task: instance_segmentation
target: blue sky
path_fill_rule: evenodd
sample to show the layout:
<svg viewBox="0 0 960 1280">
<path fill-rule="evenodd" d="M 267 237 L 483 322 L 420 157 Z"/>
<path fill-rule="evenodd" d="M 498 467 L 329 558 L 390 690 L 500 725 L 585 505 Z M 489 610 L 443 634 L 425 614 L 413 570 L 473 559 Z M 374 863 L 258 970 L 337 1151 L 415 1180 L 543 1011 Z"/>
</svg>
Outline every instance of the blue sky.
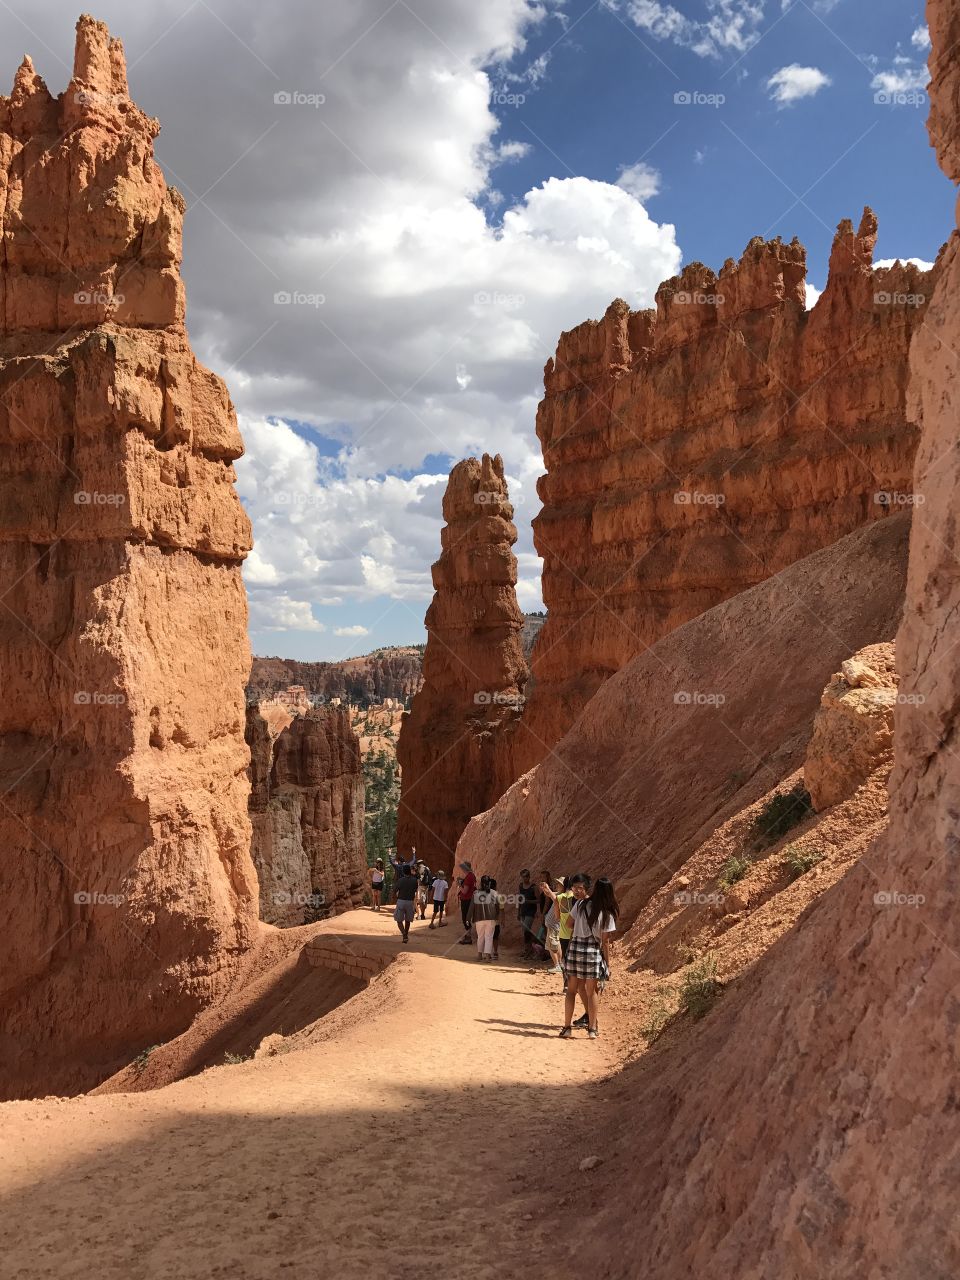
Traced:
<svg viewBox="0 0 960 1280">
<path fill-rule="evenodd" d="M 497 180 L 509 204 L 547 176 L 578 174 L 614 182 L 622 165 L 641 160 L 660 170 L 661 191 L 647 201 L 652 215 L 675 224 L 685 260 L 698 259 L 717 269 L 727 256 L 738 256 L 752 235 L 799 237 L 808 250 L 808 278 L 822 290 L 833 230 L 843 215 L 857 220 L 864 204 L 871 204 L 880 219 L 879 257 L 934 257 L 950 230 L 955 192 L 937 166 L 926 136 L 926 99 L 918 96 L 916 106 L 876 104 L 873 82 L 878 73 L 898 70 L 897 56 L 923 68 L 927 52 L 910 41 L 923 22 L 922 5 L 898 0 L 839 0 L 831 6 L 769 3 L 750 50 L 704 57 L 670 39 L 659 39 L 630 20 L 627 3 L 616 10 L 579 0 L 566 6 L 568 34 L 557 20 L 543 28 L 525 56 L 550 51 L 544 79 L 534 92 L 525 87 L 523 105 L 498 108 L 503 119 L 517 113 L 511 132 L 534 148 Z M 793 64 L 820 69 L 832 82 L 813 95 L 777 109 L 764 85 L 779 69 Z M 673 95 L 686 89 L 726 98 L 721 106 L 675 107 Z M 694 19 L 707 17 L 706 4 L 680 1 L 677 8 Z"/>
<path fill-rule="evenodd" d="M 544 367 L 562 330 L 602 314 L 613 297 L 650 306 L 659 282 L 696 258 L 717 269 L 756 235 L 799 237 L 808 249 L 808 282 L 822 290 L 834 228 L 870 203 L 880 218 L 878 257 L 932 260 L 952 225 L 954 192 L 936 166 L 925 133 L 925 29 L 920 5 L 908 0 L 435 0 L 275 0 L 159 0 L 148 6 L 102 0 L 96 11 L 125 42 L 132 96 L 162 123 L 157 159 L 187 200 L 183 264 L 191 339 L 199 356 L 226 380 L 240 418 L 247 454 L 237 465 L 239 491 L 252 517 L 256 545 L 245 567 L 254 652 L 330 660 L 386 644 L 420 641 L 440 544 L 442 492 L 453 460 L 483 451 L 502 453 L 517 513 L 520 604 L 539 606 L 539 567 L 530 532 L 542 459 L 533 427 Z M 0 5 L 0 38 L 11 83 L 21 49 L 29 51 L 54 93 L 69 81 L 76 12 L 70 0 L 35 0 L 29 10 Z"/>
</svg>

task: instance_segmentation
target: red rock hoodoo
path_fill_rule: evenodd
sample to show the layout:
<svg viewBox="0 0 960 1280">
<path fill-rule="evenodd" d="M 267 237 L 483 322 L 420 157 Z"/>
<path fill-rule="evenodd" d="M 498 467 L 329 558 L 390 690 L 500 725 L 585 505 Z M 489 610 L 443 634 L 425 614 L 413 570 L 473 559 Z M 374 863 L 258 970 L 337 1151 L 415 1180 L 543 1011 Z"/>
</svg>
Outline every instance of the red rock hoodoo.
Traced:
<svg viewBox="0 0 960 1280">
<path fill-rule="evenodd" d="M 633 657 L 678 625 L 859 527 L 909 503 L 916 434 L 905 405 L 910 340 L 922 319 L 933 280 L 912 265 L 872 268 L 877 219 L 866 209 L 858 231 L 846 220 L 835 237 L 826 289 L 811 312 L 804 311 L 805 249 L 797 242 L 752 240 L 738 263 L 728 259 L 718 276 L 698 262 L 659 287 L 655 310 L 632 312 L 623 301 L 614 301 L 603 318 L 564 333 L 545 371 L 545 394 L 536 419 L 547 471 L 538 484 L 544 508 L 534 521 L 535 543 L 543 559 L 543 591 L 549 617 L 533 651 L 531 691 L 514 747 L 513 777 L 531 767 L 560 739 L 601 684 Z"/>
<path fill-rule="evenodd" d="M 314 707 L 274 732 L 256 704 L 247 708 L 247 740 L 251 750 L 250 816 L 253 829 L 252 856 L 260 879 L 260 910 L 263 921 L 281 926 L 298 925 L 325 913 L 336 913 L 361 904 L 367 882 L 364 831 L 364 784 L 359 743 L 345 707 Z"/>
<path fill-rule="evenodd" d="M 78 24 L 74 76 L 64 94 L 55 99 L 25 58 L 9 98 L 0 98 L 0 224 L 4 250 L 0 286 L 0 556 L 5 587 L 0 629 L 5 694 L 0 712 L 0 843 L 0 929 L 7 945 L 2 975 L 2 1096 L 88 1088 L 146 1046 L 177 1034 L 225 985 L 256 928 L 256 879 L 249 852 L 243 685 L 249 662 L 241 563 L 250 546 L 250 528 L 235 491 L 233 463 L 243 449 L 225 384 L 195 360 L 186 331 L 180 274 L 182 197 L 166 185 L 152 152 L 159 125 L 129 100 L 122 46 L 103 25 L 83 16 Z"/>
<path fill-rule="evenodd" d="M 435 595 L 425 618 L 428 635 L 423 667 L 423 686 L 403 720 L 396 750 L 403 783 L 398 811 L 397 846 L 402 855 L 414 850 L 433 868 L 451 869 L 457 842 L 470 817 L 494 803 L 509 783 L 510 740 L 521 714 L 527 671 L 522 648 L 523 617 L 516 599 L 517 562 L 512 550 L 517 536 L 501 458 L 484 455 L 481 463 L 470 457 L 453 468 L 443 501 L 442 553 L 432 570 Z"/>
</svg>

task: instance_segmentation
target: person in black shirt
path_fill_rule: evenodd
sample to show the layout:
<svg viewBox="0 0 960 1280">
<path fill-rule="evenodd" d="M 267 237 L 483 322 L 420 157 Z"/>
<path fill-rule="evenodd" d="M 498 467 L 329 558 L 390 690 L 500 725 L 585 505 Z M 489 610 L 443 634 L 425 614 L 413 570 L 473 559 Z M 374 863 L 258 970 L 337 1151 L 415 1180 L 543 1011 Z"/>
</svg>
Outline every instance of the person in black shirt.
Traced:
<svg viewBox="0 0 960 1280">
<path fill-rule="evenodd" d="M 532 944 L 534 939 L 533 926 L 538 907 L 538 897 L 537 890 L 532 882 L 529 869 L 523 869 L 520 874 L 520 883 L 518 889 L 518 910 L 517 917 L 521 924 L 523 947 L 522 958 L 529 958 L 532 953 Z"/>
<path fill-rule="evenodd" d="M 408 943 L 410 926 L 415 917 L 415 902 L 418 886 L 418 879 L 413 866 L 404 864 L 396 884 L 396 895 L 397 899 L 394 917 L 402 936 L 402 940 L 404 944 Z"/>
</svg>

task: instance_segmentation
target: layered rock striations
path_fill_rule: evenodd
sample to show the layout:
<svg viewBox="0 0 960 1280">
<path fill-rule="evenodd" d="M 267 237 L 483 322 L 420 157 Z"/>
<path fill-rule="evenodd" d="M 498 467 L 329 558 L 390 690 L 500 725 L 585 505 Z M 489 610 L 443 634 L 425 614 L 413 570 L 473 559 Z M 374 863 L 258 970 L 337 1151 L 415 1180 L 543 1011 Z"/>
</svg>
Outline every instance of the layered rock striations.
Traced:
<svg viewBox="0 0 960 1280">
<path fill-rule="evenodd" d="M 4 695 L 0 712 L 0 929 L 7 944 L 0 982 L 0 1087 L 4 1096 L 88 1087 L 145 1047 L 176 1034 L 225 986 L 256 928 L 256 879 L 249 853 L 243 683 L 249 663 L 241 563 L 250 546 L 250 528 L 235 491 L 233 462 L 243 450 L 225 384 L 195 360 L 184 325 L 184 295 L 179 273 L 183 200 L 165 182 L 152 154 L 158 126 L 128 96 L 122 46 L 86 16 L 78 23 L 74 76 L 64 94 L 55 99 L 25 58 L 9 98 L 0 98 L 0 571 L 4 586 L 0 624 Z"/>
<path fill-rule="evenodd" d="M 248 687 L 248 697 L 252 700 L 261 700 L 281 692 L 292 685 L 302 685 L 309 694 L 330 698 L 338 697 L 364 707 L 382 703 L 390 698 L 405 702 L 421 688 L 422 649 L 413 645 L 382 649 L 365 656 L 334 662 L 307 662 L 271 657 L 254 657 Z"/>
<path fill-rule="evenodd" d="M 633 312 L 619 300 L 602 317 L 564 334 L 545 371 L 545 394 L 536 419 L 547 471 L 538 484 L 544 508 L 534 521 L 535 543 L 543 559 L 543 593 L 549 616 L 533 650 L 531 691 L 517 743 L 516 776 L 543 758 L 606 678 L 668 631 L 867 522 L 909 505 L 916 434 L 905 405 L 908 352 L 933 281 L 913 265 L 872 268 L 877 219 L 866 209 L 859 227 L 843 221 L 834 241 L 826 290 L 811 312 L 805 310 L 805 251 L 798 242 L 752 240 L 738 263 L 729 259 L 718 275 L 697 262 L 659 287 L 655 309 Z"/>
<path fill-rule="evenodd" d="M 360 905 L 367 884 L 364 830 L 364 783 L 359 743 L 346 710 L 338 707 L 313 708 L 283 724 L 268 720 L 255 704 L 247 708 L 247 741 L 250 748 L 252 854 L 260 882 L 260 911 L 263 921 L 281 926 L 298 925 L 323 914 L 335 913 Z"/>
<path fill-rule="evenodd" d="M 428 636 L 423 668 L 424 684 L 402 722 L 397 749 L 402 781 L 396 845 L 402 854 L 415 850 L 431 867 L 451 869 L 457 841 L 471 816 L 493 804 L 510 782 L 511 740 L 519 721 L 527 672 L 521 641 L 524 620 L 516 599 L 517 564 L 512 548 L 517 536 L 501 458 L 484 455 L 481 462 L 471 458 L 458 463 L 451 473 L 443 502 L 442 554 L 432 569 L 435 594 L 426 616 Z"/>
</svg>

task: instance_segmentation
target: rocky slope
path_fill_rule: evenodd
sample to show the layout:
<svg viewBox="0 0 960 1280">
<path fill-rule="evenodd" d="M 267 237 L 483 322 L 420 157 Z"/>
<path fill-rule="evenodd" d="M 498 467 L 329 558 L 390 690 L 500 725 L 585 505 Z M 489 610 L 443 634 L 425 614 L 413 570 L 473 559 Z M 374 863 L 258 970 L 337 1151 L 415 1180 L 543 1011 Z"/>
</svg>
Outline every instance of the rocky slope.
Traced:
<svg viewBox="0 0 960 1280">
<path fill-rule="evenodd" d="M 308 693 L 328 698 L 337 697 L 363 707 L 379 704 L 390 698 L 404 703 L 417 692 L 422 682 L 422 646 L 397 646 L 378 650 L 368 655 L 335 662 L 303 662 L 273 657 L 254 657 L 247 689 L 250 701 L 259 701 L 292 686 L 302 685 Z"/>
<path fill-rule="evenodd" d="M 345 708 L 324 706 L 289 719 L 288 723 L 271 725 L 258 706 L 247 707 L 247 741 L 250 748 L 252 854 L 260 882 L 260 914 L 263 921 L 282 926 L 298 925 L 324 914 L 339 912 L 360 904 L 367 881 L 364 835 L 364 784 L 359 743 Z"/>
<path fill-rule="evenodd" d="M 580 870 L 612 877 L 629 919 L 661 888 L 715 828 L 777 786 L 801 766 L 825 685 L 843 661 L 866 645 L 893 639 L 902 608 L 909 517 L 903 514 L 867 526 L 669 633 L 604 684 L 554 751 L 536 769 L 519 779 L 490 810 L 472 819 L 456 852 L 510 886 L 523 864 L 565 875 Z"/>
<path fill-rule="evenodd" d="M 738 262 L 728 259 L 718 275 L 698 262 L 659 287 L 655 310 L 634 312 L 617 300 L 602 318 L 563 334 L 545 373 L 545 394 L 536 419 L 547 472 L 538 485 L 544 508 L 534 521 L 535 543 L 544 560 L 543 590 L 549 616 L 533 654 L 530 695 L 516 743 L 515 777 L 544 756 L 607 677 L 671 629 L 870 521 L 909 504 L 916 433 L 905 404 L 910 340 L 921 322 L 932 279 L 912 266 L 871 267 L 878 222 L 867 209 L 858 229 L 843 221 L 834 240 L 827 287 L 811 313 L 804 306 L 805 251 L 798 242 L 752 240 Z"/>
<path fill-rule="evenodd" d="M 497 800 L 508 782 L 509 741 L 519 719 L 527 673 L 521 642 L 523 618 L 516 601 L 517 564 L 512 548 L 517 536 L 501 458 L 484 455 L 481 461 L 471 458 L 454 466 L 443 500 L 442 554 L 432 569 L 435 594 L 426 617 L 428 641 L 424 657 L 424 685 L 402 723 L 396 752 L 401 771 L 401 794 L 398 812 L 397 847 L 404 854 L 414 849 L 433 868 L 452 869 L 455 846 L 468 819 Z"/>
<path fill-rule="evenodd" d="M 0 928 L 6 944 L 0 984 L 0 1097 L 87 1088 L 145 1045 L 175 1035 L 223 989 L 256 928 L 256 879 L 249 853 L 243 683 L 249 662 L 241 563 L 250 545 L 250 527 L 234 489 L 234 461 L 243 450 L 225 384 L 195 360 L 184 325 L 184 295 L 179 273 L 183 199 L 167 185 L 152 153 L 159 126 L 129 98 L 122 45 L 86 16 L 78 22 L 74 74 L 66 91 L 55 99 L 25 58 L 9 98 L 0 98 L 0 573 L 6 585 L 0 627 L 4 696 L 0 712 L 0 841 Z"/>
</svg>

